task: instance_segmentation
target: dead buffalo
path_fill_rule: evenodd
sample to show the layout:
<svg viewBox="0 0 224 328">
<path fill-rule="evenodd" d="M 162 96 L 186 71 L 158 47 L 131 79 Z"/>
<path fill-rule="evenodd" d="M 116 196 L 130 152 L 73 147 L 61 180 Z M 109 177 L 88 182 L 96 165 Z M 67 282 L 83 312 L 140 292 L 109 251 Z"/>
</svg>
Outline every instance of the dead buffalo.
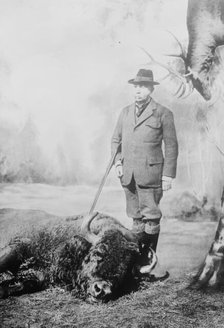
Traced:
<svg viewBox="0 0 224 328">
<path fill-rule="evenodd" d="M 77 296 L 92 302 L 105 301 L 117 297 L 131 288 L 136 280 L 136 276 L 150 272 L 155 267 L 157 260 L 155 252 L 151 249 L 144 255 L 144 243 L 140 242 L 138 237 L 115 220 L 110 218 L 110 225 L 100 229 L 96 235 L 90 228 L 91 222 L 103 217 L 96 213 L 93 215 L 84 217 L 82 221 L 81 233 L 77 236 L 77 230 L 70 225 L 61 225 L 50 230 L 43 229 L 32 233 L 28 238 L 14 238 L 11 243 L 0 251 L 0 297 L 6 297 L 10 295 L 19 295 L 25 293 L 29 293 L 41 290 L 53 285 L 65 287 L 70 290 Z"/>
</svg>

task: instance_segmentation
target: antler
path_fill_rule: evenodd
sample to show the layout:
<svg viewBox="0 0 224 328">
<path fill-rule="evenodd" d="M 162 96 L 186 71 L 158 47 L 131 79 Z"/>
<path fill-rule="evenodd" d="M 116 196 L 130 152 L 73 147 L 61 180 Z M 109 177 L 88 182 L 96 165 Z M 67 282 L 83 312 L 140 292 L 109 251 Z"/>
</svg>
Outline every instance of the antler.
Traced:
<svg viewBox="0 0 224 328">
<path fill-rule="evenodd" d="M 185 98 L 189 96 L 193 91 L 193 86 L 192 82 L 186 80 L 186 77 L 181 75 L 181 74 L 172 68 L 168 65 L 162 63 L 154 59 L 154 57 L 147 51 L 144 48 L 140 47 L 140 49 L 144 51 L 150 59 L 150 61 L 160 66 L 168 71 L 169 73 L 164 77 L 161 79 L 163 80 L 170 76 L 171 75 L 175 77 L 180 80 L 180 84 L 181 83 L 174 95 L 178 97 L 178 98 L 183 97 L 187 90 L 187 95 L 186 93 Z M 188 87 L 188 91 L 187 88 L 187 86 Z"/>
<path fill-rule="evenodd" d="M 182 44 L 179 40 L 171 31 L 167 30 L 168 33 L 170 33 L 177 43 L 180 49 L 180 54 L 164 54 L 167 56 L 172 57 L 179 58 L 183 61 L 185 68 L 185 72 L 188 72 L 183 75 L 183 76 L 186 80 L 186 82 L 189 87 L 189 93 L 184 97 L 181 98 L 185 98 L 187 97 L 193 92 L 194 88 L 194 86 L 191 79 L 189 78 L 194 77 L 196 80 L 197 76 L 196 77 L 197 73 L 191 70 L 191 69 L 188 64 L 186 51 L 185 50 Z"/>
<path fill-rule="evenodd" d="M 182 54 L 167 54 L 167 56 L 173 56 L 171 57 L 181 58 L 184 62 L 186 69 L 187 71 L 187 57 L 186 52 L 183 47 L 181 43 L 178 39 L 171 31 L 167 30 L 168 33 L 170 33 L 177 43 L 180 49 L 181 53 Z"/>
</svg>

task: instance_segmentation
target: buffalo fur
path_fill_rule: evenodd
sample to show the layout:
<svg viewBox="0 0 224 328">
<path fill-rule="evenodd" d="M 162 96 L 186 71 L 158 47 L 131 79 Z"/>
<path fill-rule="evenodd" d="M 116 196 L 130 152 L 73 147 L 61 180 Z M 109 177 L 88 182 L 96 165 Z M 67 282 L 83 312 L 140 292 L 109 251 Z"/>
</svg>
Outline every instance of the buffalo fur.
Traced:
<svg viewBox="0 0 224 328">
<path fill-rule="evenodd" d="M 71 227 L 58 227 L 49 231 L 45 229 L 31 234 L 28 239 L 23 240 L 18 238 L 12 241 L 10 245 L 12 251 L 15 255 L 13 258 L 13 265 L 7 268 L 12 274 L 11 279 L 4 279 L 4 273 L 0 274 L 0 290 L 2 286 L 4 296 L 15 295 L 42 290 L 52 285 L 61 286 L 73 291 L 74 294 L 84 298 L 88 298 L 88 291 L 92 282 L 96 280 L 103 280 L 108 282 L 112 287 L 112 293 L 113 297 L 118 296 L 125 292 L 130 290 L 133 286 L 136 264 L 138 265 L 140 255 L 137 244 L 128 242 L 122 234 L 122 233 L 115 229 L 104 231 L 99 241 L 96 245 L 91 245 L 84 237 L 77 235 L 73 235 Z"/>
<path fill-rule="evenodd" d="M 88 284 L 92 277 L 101 279 L 110 282 L 112 286 L 112 294 L 115 296 L 121 294 L 130 288 L 130 284 L 134 283 L 133 277 L 135 272 L 134 269 L 140 258 L 140 254 L 136 244 L 128 242 L 120 232 L 115 230 L 110 230 L 105 232 L 100 241 L 96 245 L 91 248 L 89 253 L 84 259 L 81 271 L 79 275 L 77 283 L 82 289 L 84 291 L 88 289 Z"/>
</svg>

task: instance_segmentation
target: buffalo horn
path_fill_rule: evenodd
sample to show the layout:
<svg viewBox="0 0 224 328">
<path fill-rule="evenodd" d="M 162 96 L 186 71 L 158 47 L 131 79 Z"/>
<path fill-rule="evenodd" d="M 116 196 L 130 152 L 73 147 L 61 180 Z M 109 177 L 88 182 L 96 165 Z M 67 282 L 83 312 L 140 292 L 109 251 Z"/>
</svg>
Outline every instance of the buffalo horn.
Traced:
<svg viewBox="0 0 224 328">
<path fill-rule="evenodd" d="M 81 227 L 81 233 L 86 239 L 88 241 L 93 244 L 96 244 L 99 240 L 99 236 L 98 236 L 91 231 L 90 226 L 91 223 L 98 214 L 98 212 L 93 212 L 95 213 L 88 213 L 85 217 L 84 215 L 83 221 Z"/>
</svg>

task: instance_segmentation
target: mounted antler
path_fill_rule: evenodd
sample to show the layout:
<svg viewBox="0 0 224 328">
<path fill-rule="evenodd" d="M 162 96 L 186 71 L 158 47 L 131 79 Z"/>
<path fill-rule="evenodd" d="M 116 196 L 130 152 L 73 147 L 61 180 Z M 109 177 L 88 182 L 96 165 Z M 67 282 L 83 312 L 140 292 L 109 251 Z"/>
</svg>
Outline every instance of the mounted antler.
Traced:
<svg viewBox="0 0 224 328">
<path fill-rule="evenodd" d="M 181 75 L 186 79 L 186 82 L 189 86 L 189 94 L 187 94 L 184 98 L 190 95 L 193 91 L 195 87 L 194 86 L 192 80 L 192 78 L 197 79 L 198 77 L 198 76 L 197 72 L 195 72 L 190 68 L 187 57 L 187 54 L 182 44 L 178 39 L 171 31 L 166 31 L 171 34 L 171 35 L 174 39 L 178 45 L 180 49 L 180 54 L 166 54 L 166 56 L 177 58 L 179 58 L 183 61 L 185 68 L 185 74 Z"/>
<path fill-rule="evenodd" d="M 193 85 L 190 79 L 187 79 L 187 78 L 189 74 L 185 75 L 181 75 L 180 73 L 169 66 L 155 59 L 154 58 L 150 53 L 143 48 L 141 46 L 141 48 L 147 55 L 150 59 L 151 62 L 156 64 L 165 69 L 168 71 L 168 74 L 160 80 L 163 80 L 169 77 L 169 76 L 173 76 L 179 80 L 180 81 L 180 85 L 177 90 L 177 91 L 173 94 L 179 98 L 184 96 L 184 98 L 190 95 L 193 91 Z M 181 55 L 168 55 L 171 56 L 183 58 L 182 57 Z"/>
<path fill-rule="evenodd" d="M 185 65 L 187 71 L 187 55 L 185 50 L 183 46 L 176 36 L 170 31 L 167 30 L 168 33 L 171 34 L 172 37 L 174 38 L 178 45 L 180 49 L 181 53 L 182 54 L 167 54 L 167 56 L 170 56 L 180 58 L 182 59 Z"/>
<path fill-rule="evenodd" d="M 181 59 L 184 64 L 185 69 L 185 73 L 182 74 L 168 65 L 162 63 L 154 59 L 152 55 L 144 49 L 141 48 L 147 55 L 152 63 L 154 63 L 166 69 L 168 73 L 162 80 L 166 79 L 168 77 L 172 76 L 180 81 L 180 85 L 174 95 L 177 95 L 178 98 L 186 98 L 196 89 L 205 100 L 209 101 L 209 106 L 212 106 L 222 95 L 222 91 L 224 83 L 221 76 L 220 71 L 223 71 L 223 57 L 222 50 L 224 42 L 224 34 L 221 38 L 219 43 L 213 35 L 210 30 L 206 29 L 205 30 L 206 35 L 203 34 L 203 28 L 201 28 L 199 34 L 194 31 L 199 27 L 195 25 L 197 20 L 188 15 L 187 26 L 188 24 L 189 40 L 187 53 L 183 46 L 176 36 L 172 32 L 168 31 L 172 36 L 174 38 L 180 49 L 180 54 L 164 54 L 167 56 Z M 218 32 L 215 30 L 214 35 Z M 199 38 L 195 38 L 197 34 Z M 208 37 L 206 38 L 207 33 Z"/>
</svg>

